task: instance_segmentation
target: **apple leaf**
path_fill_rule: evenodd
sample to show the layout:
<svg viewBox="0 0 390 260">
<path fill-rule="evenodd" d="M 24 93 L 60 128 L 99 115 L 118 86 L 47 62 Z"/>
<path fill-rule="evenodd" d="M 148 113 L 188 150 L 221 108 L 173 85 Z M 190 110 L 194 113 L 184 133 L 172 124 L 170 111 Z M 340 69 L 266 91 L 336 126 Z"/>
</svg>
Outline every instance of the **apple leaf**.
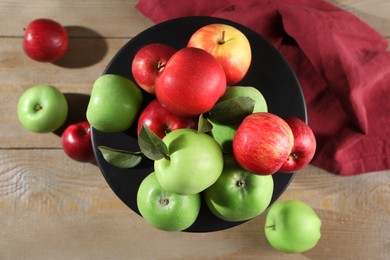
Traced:
<svg viewBox="0 0 390 260">
<path fill-rule="evenodd" d="M 138 152 L 131 152 L 123 150 L 111 148 L 104 146 L 98 146 L 98 148 L 102 154 L 104 159 L 110 164 L 120 168 L 132 168 L 136 166 L 141 162 L 142 158 L 142 153 Z"/>
<path fill-rule="evenodd" d="M 212 125 L 208 120 L 207 117 L 206 119 L 202 113 L 199 117 L 198 124 L 198 133 L 205 133 L 210 132 L 213 126 Z"/>
<path fill-rule="evenodd" d="M 255 105 L 255 100 L 249 97 L 245 96 L 239 96 L 235 97 L 220 101 L 210 110 L 210 117 L 214 119 L 220 123 L 226 125 L 231 125 L 238 124 L 248 115 L 252 113 Z"/>
<path fill-rule="evenodd" d="M 168 151 L 168 149 L 166 145 L 162 140 L 162 139 L 149 129 L 149 127 L 145 125 L 142 125 L 142 127 L 138 137 L 138 143 L 143 154 L 148 158 L 152 160 L 158 160 L 164 158 L 169 158 Z"/>
</svg>

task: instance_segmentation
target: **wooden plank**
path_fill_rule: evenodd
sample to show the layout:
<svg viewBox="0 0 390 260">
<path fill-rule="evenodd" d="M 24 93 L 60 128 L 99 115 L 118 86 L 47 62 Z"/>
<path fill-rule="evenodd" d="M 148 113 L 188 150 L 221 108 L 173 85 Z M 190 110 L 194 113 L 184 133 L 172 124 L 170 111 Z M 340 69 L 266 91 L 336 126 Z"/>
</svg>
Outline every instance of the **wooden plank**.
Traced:
<svg viewBox="0 0 390 260">
<path fill-rule="evenodd" d="M 121 259 L 129 257 L 150 258 L 159 256 L 163 259 L 168 259 L 174 256 L 195 259 L 214 258 L 232 259 L 243 258 L 251 258 L 258 255 L 272 259 L 332 259 L 336 256 L 340 259 L 385 259 L 387 251 L 387 235 L 390 231 L 390 221 L 387 217 L 389 211 L 390 175 L 383 173 L 377 173 L 348 178 L 339 177 L 329 178 L 329 173 L 311 166 L 300 172 L 280 200 L 297 199 L 304 201 L 315 209 L 323 221 L 323 236 L 316 248 L 304 254 L 292 256 L 277 252 L 268 245 L 263 234 L 265 214 L 240 226 L 220 232 L 196 234 L 162 232 L 151 227 L 121 202 L 108 187 L 96 166 L 74 162 L 67 158 L 60 149 L 46 150 L 22 150 L 0 151 L 0 223 L 2 223 L 2 239 L 0 239 L 0 255 L 6 258 L 24 258 L 65 259 L 77 256 L 83 258 L 108 258 L 114 256 Z M 358 252 L 355 248 L 366 248 Z"/>
</svg>

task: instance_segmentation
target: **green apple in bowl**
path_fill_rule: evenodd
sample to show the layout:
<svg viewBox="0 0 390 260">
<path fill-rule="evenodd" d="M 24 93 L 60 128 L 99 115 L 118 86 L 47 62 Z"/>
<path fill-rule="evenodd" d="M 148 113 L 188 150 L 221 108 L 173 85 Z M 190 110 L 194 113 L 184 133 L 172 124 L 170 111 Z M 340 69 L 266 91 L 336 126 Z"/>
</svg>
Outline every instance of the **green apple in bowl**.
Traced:
<svg viewBox="0 0 390 260">
<path fill-rule="evenodd" d="M 19 119 L 23 126 L 32 132 L 43 133 L 53 132 L 62 126 L 66 121 L 68 113 L 68 104 L 64 95 L 60 90 L 53 86 L 47 85 L 37 85 L 31 87 L 25 91 L 19 99 L 17 110 Z"/>
<path fill-rule="evenodd" d="M 308 205 L 303 202 L 295 200 L 288 200 L 284 201 L 278 202 L 271 206 L 267 214 L 265 222 L 265 235 L 271 246 L 280 251 L 288 253 L 299 253 L 304 252 L 316 246 L 321 236 L 321 220 L 313 209 Z"/>
<path fill-rule="evenodd" d="M 224 157 L 224 168 L 221 175 L 215 183 L 204 191 L 205 202 L 213 214 L 222 219 L 229 221 L 243 221 L 251 219 L 259 215 L 264 212 L 268 206 L 272 198 L 274 187 L 273 179 L 271 175 L 256 175 L 242 168 L 235 160 L 233 154 L 226 154 Z"/>
<path fill-rule="evenodd" d="M 89 101 L 86 114 L 87 119 L 91 126 L 102 132 L 121 132 L 127 130 L 134 122 L 141 106 L 143 99 L 141 89 L 130 80 L 122 76 L 111 74 L 106 74 L 99 77 L 94 83 L 91 93 L 90 101 Z"/>
<path fill-rule="evenodd" d="M 154 162 L 154 168 L 158 180 L 163 188 L 170 192 L 185 195 L 200 193 L 214 183 L 219 177 L 223 168 L 223 154 L 221 148 L 212 137 L 206 134 L 197 132 L 196 130 L 185 128 L 175 130 L 167 134 L 162 140 L 166 145 L 168 150 L 169 158 L 162 158 Z"/>
<path fill-rule="evenodd" d="M 253 113 L 258 112 L 267 112 L 268 108 L 267 103 L 262 93 L 256 88 L 252 86 L 228 86 L 224 95 L 220 98 L 218 102 L 226 100 L 230 98 L 239 97 L 250 97 L 255 101 L 253 109 Z M 209 120 L 212 126 L 211 134 L 215 140 L 219 143 L 224 152 L 232 153 L 232 141 L 237 129 L 238 125 L 236 124 L 223 124 L 219 122 L 211 117 Z"/>
<path fill-rule="evenodd" d="M 181 231 L 191 226 L 195 221 L 199 213 L 201 203 L 200 194 L 185 195 L 181 195 L 169 192 L 162 188 L 156 177 L 156 174 L 153 172 L 146 177 L 140 184 L 137 194 L 137 205 L 140 213 L 146 221 L 155 228 L 167 231 Z"/>
</svg>

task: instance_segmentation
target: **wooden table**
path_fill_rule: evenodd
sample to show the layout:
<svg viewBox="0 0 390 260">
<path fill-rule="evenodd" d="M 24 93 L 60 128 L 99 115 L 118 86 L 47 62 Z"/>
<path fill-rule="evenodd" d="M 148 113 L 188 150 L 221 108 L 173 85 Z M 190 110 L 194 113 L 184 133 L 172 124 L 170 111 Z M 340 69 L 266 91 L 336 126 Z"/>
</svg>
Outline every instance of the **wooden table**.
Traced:
<svg viewBox="0 0 390 260">
<path fill-rule="evenodd" d="M 141 218 L 126 207 L 114 194 L 95 165 L 79 163 L 68 158 L 61 149 L 60 138 L 55 134 L 33 134 L 23 128 L 17 118 L 16 109 L 18 98 L 24 90 L 35 84 L 52 84 L 65 93 L 89 94 L 94 80 L 99 76 L 118 49 L 132 37 L 153 24 L 134 9 L 136 0 L 96 1 L 56 0 L 14 1 L 0 0 L 0 112 L 1 117 L 0 136 L 0 259 L 206 259 L 390 259 L 390 171 L 376 172 L 353 177 L 340 177 L 312 166 L 300 171 L 280 200 L 297 199 L 306 202 L 317 211 L 323 222 L 322 237 L 317 247 L 303 254 L 289 255 L 278 252 L 269 246 L 263 234 L 264 214 L 240 226 L 220 232 L 195 234 L 162 232 L 147 225 Z M 43 17 L 56 19 L 68 27 L 72 45 L 67 59 L 60 64 L 40 63 L 31 60 L 23 53 L 22 46 L 23 28 L 34 19 Z M 327 0 L 332 3 L 354 13 L 389 39 L 390 35 L 390 2 L 386 0 Z"/>
</svg>

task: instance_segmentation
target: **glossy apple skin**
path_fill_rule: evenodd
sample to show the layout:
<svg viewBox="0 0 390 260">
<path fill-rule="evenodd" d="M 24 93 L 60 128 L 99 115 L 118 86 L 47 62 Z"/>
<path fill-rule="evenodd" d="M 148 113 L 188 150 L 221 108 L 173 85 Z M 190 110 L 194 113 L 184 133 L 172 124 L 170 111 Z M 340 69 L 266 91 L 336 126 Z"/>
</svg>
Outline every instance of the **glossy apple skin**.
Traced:
<svg viewBox="0 0 390 260">
<path fill-rule="evenodd" d="M 183 48 L 176 52 L 168 61 L 164 69 L 159 75 L 156 80 L 155 87 L 155 93 L 162 106 L 172 113 L 177 115 L 186 117 L 197 116 L 210 110 L 221 96 L 225 93 L 226 87 L 226 77 L 222 67 L 212 55 L 203 50 L 196 48 Z"/>
<path fill-rule="evenodd" d="M 303 202 L 295 200 L 288 200 L 275 203 L 271 206 L 267 214 L 265 222 L 265 236 L 272 247 L 282 252 L 289 253 L 301 253 L 309 250 L 316 246 L 321 236 L 321 220 L 313 209 Z"/>
<path fill-rule="evenodd" d="M 287 159 L 291 152 L 294 140 L 293 134 L 288 124 L 280 117 L 274 114 L 266 112 L 258 112 L 247 116 L 239 126 L 233 139 L 233 153 L 238 163 L 244 168 L 256 174 L 264 174 L 262 175 L 272 174 L 278 171 L 282 165 Z"/>
<path fill-rule="evenodd" d="M 46 133 L 55 131 L 65 123 L 68 113 L 68 104 L 64 95 L 60 90 L 53 86 L 47 85 L 37 85 L 31 87 L 24 92 L 19 99 L 17 113 L 18 111 L 18 117 L 23 126 L 30 131 L 37 133 Z"/>
<path fill-rule="evenodd" d="M 151 131 L 161 138 L 162 138 L 168 133 L 175 130 L 183 128 L 197 129 L 198 123 L 198 117 L 183 117 L 175 115 L 166 110 L 160 103 L 156 98 L 149 103 L 141 113 L 138 120 L 137 129 L 138 134 L 141 131 L 142 125 L 148 126 Z"/>
<path fill-rule="evenodd" d="M 164 190 L 159 183 L 154 172 L 146 177 L 140 184 L 137 194 L 137 206 L 141 214 L 147 223 L 156 228 L 161 230 L 174 232 L 177 231 L 181 231 L 188 228 L 195 222 L 200 210 L 201 201 L 200 194 L 186 195 L 180 195 Z"/>
<path fill-rule="evenodd" d="M 200 193 L 214 183 L 219 177 L 223 168 L 223 157 L 222 150 L 212 137 L 203 133 L 197 133 L 197 131 L 192 129 L 179 129 L 169 133 L 163 138 L 163 142 L 168 146 L 169 159 L 163 158 L 154 162 L 154 168 L 158 180 L 163 188 L 170 192 L 185 195 Z"/>
<path fill-rule="evenodd" d="M 224 156 L 224 168 L 221 175 L 215 183 L 204 191 L 204 195 L 205 201 L 212 213 L 218 217 L 227 221 L 243 221 L 251 219 L 263 213 L 268 206 L 272 198 L 274 186 L 272 175 L 256 175 L 242 168 L 235 160 L 233 155 L 228 154 Z"/>
<path fill-rule="evenodd" d="M 159 73 L 164 69 L 165 65 L 169 59 L 176 51 L 176 49 L 168 45 L 159 43 L 152 43 L 144 46 L 136 53 L 132 62 L 131 68 L 133 77 L 135 81 L 142 89 L 151 94 L 155 94 L 155 81 Z"/>
<path fill-rule="evenodd" d="M 228 85 L 232 85 L 242 80 L 246 74 L 250 66 L 252 58 L 251 46 L 248 39 L 241 31 L 234 27 L 226 24 L 209 24 L 197 30 L 191 37 L 187 45 L 189 47 L 197 47 L 205 50 L 214 56 L 220 63 L 224 69 L 226 76 Z"/>
<path fill-rule="evenodd" d="M 23 42 L 23 47 L 24 51 L 31 59 L 42 62 L 53 62 L 58 60 L 63 57 L 66 53 L 68 49 L 68 34 L 65 28 L 59 23 L 53 20 L 47 19 L 36 19 L 29 24 L 25 30 Z"/>
<path fill-rule="evenodd" d="M 288 117 L 284 119 L 290 127 L 293 133 L 294 137 L 294 144 L 290 155 L 278 171 L 287 173 L 297 171 L 302 169 L 309 164 L 314 156 L 316 149 L 316 139 L 314 134 L 312 130 L 305 122 L 298 118 L 294 117 Z"/>
<path fill-rule="evenodd" d="M 255 105 L 252 113 L 259 112 L 268 112 L 268 106 L 266 101 L 264 97 L 261 92 L 257 89 L 251 86 L 228 86 L 224 94 L 218 101 L 222 101 L 231 98 L 235 97 L 242 96 L 250 97 L 255 100 Z M 238 127 L 238 125 L 224 125 L 212 119 L 209 120 L 212 125 L 211 134 L 214 138 L 221 146 L 224 152 L 232 153 L 232 141 Z"/>
<path fill-rule="evenodd" d="M 87 108 L 86 117 L 91 126 L 102 132 L 121 132 L 127 130 L 133 123 L 135 121 L 141 106 L 143 99 L 141 89 L 128 79 L 118 75 L 110 74 L 106 74 L 101 76 L 95 81 L 91 92 L 91 96 Z"/>
<path fill-rule="evenodd" d="M 95 162 L 95 157 L 93 151 L 91 137 L 90 124 L 86 121 L 82 121 L 84 122 L 75 123 L 68 126 L 63 132 L 61 136 L 61 141 L 64 152 L 72 159 L 81 162 Z"/>
</svg>

